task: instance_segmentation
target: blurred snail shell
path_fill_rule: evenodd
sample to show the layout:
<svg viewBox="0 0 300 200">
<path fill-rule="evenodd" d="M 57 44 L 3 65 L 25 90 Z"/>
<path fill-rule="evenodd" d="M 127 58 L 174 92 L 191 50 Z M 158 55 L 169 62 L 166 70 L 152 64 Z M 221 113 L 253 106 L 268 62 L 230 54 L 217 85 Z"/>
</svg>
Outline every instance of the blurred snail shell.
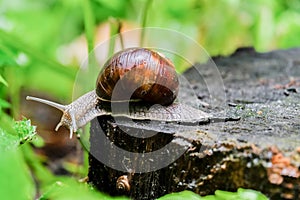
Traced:
<svg viewBox="0 0 300 200">
<path fill-rule="evenodd" d="M 119 177 L 116 182 L 116 186 L 117 190 L 122 191 L 129 192 L 130 190 L 130 185 L 129 181 L 130 182 L 128 177 L 127 175 L 123 175 Z"/>
<path fill-rule="evenodd" d="M 174 121 L 179 122 L 194 122 L 207 120 L 209 115 L 199 110 L 184 104 L 177 103 L 173 103 L 177 96 L 178 92 L 179 83 L 175 68 L 172 62 L 157 52 L 149 49 L 141 48 L 129 48 L 117 53 L 105 63 L 103 70 L 99 74 L 96 84 L 96 89 L 87 93 L 80 97 L 69 105 L 63 105 L 53 102 L 35 97 L 27 96 L 26 99 L 36 101 L 55 107 L 63 112 L 61 120 L 55 129 L 57 131 L 61 125 L 70 128 L 70 136 L 80 128 L 96 117 L 103 115 L 122 116 L 140 120 Z M 119 102 L 133 102 L 128 109 L 122 110 L 115 112 L 104 106 L 102 106 L 108 103 Z"/>
</svg>

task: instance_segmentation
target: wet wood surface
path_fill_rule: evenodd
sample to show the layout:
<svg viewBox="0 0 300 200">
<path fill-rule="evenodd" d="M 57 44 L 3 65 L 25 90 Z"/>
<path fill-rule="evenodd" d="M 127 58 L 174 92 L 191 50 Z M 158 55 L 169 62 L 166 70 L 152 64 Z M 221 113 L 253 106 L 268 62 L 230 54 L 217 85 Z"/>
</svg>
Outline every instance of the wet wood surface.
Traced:
<svg viewBox="0 0 300 200">
<path fill-rule="evenodd" d="M 191 190 L 201 195 L 213 194 L 216 189 L 235 191 L 241 187 L 259 190 L 271 199 L 300 199 L 300 49 L 279 50 L 267 53 L 258 53 L 250 48 L 238 49 L 233 55 L 226 57 L 217 57 L 207 64 L 197 65 L 185 72 L 183 76 L 187 81 L 180 86 L 180 101 L 205 111 L 213 116 L 209 123 L 203 124 L 183 124 L 173 123 L 132 121 L 124 118 L 114 119 L 108 116 L 99 117 L 93 120 L 90 131 L 89 182 L 98 189 L 113 195 L 127 195 L 134 199 L 154 199 L 168 193 L 186 190 Z M 222 84 L 212 84 L 208 86 L 204 84 L 212 81 L 216 78 L 222 80 Z M 218 67 L 218 73 L 216 73 L 213 63 Z M 210 92 L 222 90 L 217 93 Z"/>
</svg>

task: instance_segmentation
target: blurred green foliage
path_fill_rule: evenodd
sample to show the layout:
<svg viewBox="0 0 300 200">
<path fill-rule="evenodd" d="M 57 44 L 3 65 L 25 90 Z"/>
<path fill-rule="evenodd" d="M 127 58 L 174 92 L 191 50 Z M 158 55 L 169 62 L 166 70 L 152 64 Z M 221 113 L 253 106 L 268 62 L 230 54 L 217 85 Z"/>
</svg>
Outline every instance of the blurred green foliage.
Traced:
<svg viewBox="0 0 300 200">
<path fill-rule="evenodd" d="M 5 199 L 9 198 L 12 199 L 31 199 L 34 194 L 34 183 L 24 157 L 21 152 L 18 148 L 27 141 L 32 140 L 36 134 L 35 127 L 31 125 L 29 120 L 24 119 L 21 121 L 12 122 L 12 129 L 8 131 L 0 128 L 0 149 L 1 153 L 0 162 L 0 171 L 1 175 L 0 186 L 0 198 Z M 18 192 L 16 192 L 16 188 L 20 188 Z"/>
<path fill-rule="evenodd" d="M 152 26 L 173 29 L 185 34 L 198 42 L 207 50 L 210 55 L 228 54 L 243 46 L 253 46 L 260 51 L 266 51 L 274 49 L 295 47 L 300 45 L 300 0 L 263 0 L 246 1 L 242 0 L 222 0 L 218 1 L 200 0 L 167 0 L 163 1 L 153 0 L 92 0 L 88 1 L 78 0 L 65 0 L 61 1 L 53 0 L 40 1 L 36 0 L 1 0 L 0 21 L 0 82 L 3 82 L 3 78 L 9 83 L 13 81 L 10 86 L 11 95 L 18 94 L 21 87 L 43 91 L 58 96 L 63 100 L 70 100 L 72 88 L 78 66 L 64 66 L 57 61 L 58 48 L 62 45 L 70 42 L 81 34 L 85 33 L 89 43 L 89 50 L 92 49 L 93 34 L 96 25 L 108 21 L 112 18 L 129 21 L 141 26 Z M 17 108 L 18 100 L 15 95 L 12 99 L 17 99 L 12 108 Z M 167 38 L 156 38 L 163 41 Z"/>
<path fill-rule="evenodd" d="M 185 199 L 194 200 L 240 200 L 268 200 L 268 198 L 261 193 L 254 190 L 248 189 L 239 188 L 237 192 L 229 192 L 225 191 L 217 190 L 214 195 L 208 195 L 204 197 L 200 197 L 200 196 L 190 191 L 185 191 L 177 193 L 169 194 L 158 199 L 161 200 L 181 200 Z"/>
<path fill-rule="evenodd" d="M 187 35 L 203 46 L 210 55 L 228 55 L 239 47 L 246 46 L 253 46 L 259 51 L 267 51 L 275 49 L 296 47 L 300 45 L 300 0 L 251 0 L 221 0 L 217 1 L 203 0 L 92 0 L 0 0 L 0 98 L 0 171 L 1 175 L 0 188 L 0 199 L 31 199 L 35 198 L 45 199 L 49 197 L 57 199 L 84 198 L 105 198 L 95 191 L 78 183 L 71 178 L 63 179 L 54 176 L 43 166 L 41 161 L 32 150 L 31 146 L 43 146 L 42 140 L 36 136 L 35 130 L 26 119 L 18 122 L 12 120 L 21 118 L 20 108 L 21 96 L 21 91 L 42 91 L 57 98 L 61 101 L 70 102 L 72 95 L 72 88 L 79 65 L 66 66 L 58 61 L 58 50 L 60 46 L 69 43 L 83 33 L 87 39 L 89 51 L 93 49 L 93 35 L 97 25 L 108 21 L 112 19 L 129 21 L 142 27 L 147 26 L 152 26 L 173 29 Z M 236 194 L 217 192 L 213 199 L 226 199 L 221 197 L 227 194 L 239 196 L 245 192 L 241 190 Z M 116 28 L 111 22 L 111 34 L 116 33 Z M 196 198 L 195 194 L 183 193 L 179 195 L 191 195 Z M 158 41 L 165 41 L 167 38 L 157 38 Z M 66 197 L 65 191 L 70 191 Z"/>
<path fill-rule="evenodd" d="M 0 163 L 1 178 L 0 181 L 0 199 L 17 199 L 19 200 L 24 199 L 32 199 L 34 196 L 34 185 L 33 180 L 26 164 L 22 155 L 20 151 L 8 151 L 1 154 Z"/>
</svg>

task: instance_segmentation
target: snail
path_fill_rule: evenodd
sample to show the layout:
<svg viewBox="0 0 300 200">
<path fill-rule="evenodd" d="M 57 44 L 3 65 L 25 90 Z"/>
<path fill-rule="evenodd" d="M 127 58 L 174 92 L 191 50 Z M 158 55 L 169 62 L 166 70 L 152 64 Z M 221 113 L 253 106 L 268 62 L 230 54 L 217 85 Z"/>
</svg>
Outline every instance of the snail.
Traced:
<svg viewBox="0 0 300 200">
<path fill-rule="evenodd" d="M 127 175 L 123 175 L 119 177 L 116 182 L 116 186 L 117 190 L 127 192 L 131 191 L 130 190 L 130 179 Z"/>
<path fill-rule="evenodd" d="M 117 53 L 105 63 L 103 69 L 99 74 L 96 83 L 96 89 L 89 92 L 80 97 L 69 105 L 63 105 L 43 99 L 27 96 L 26 99 L 35 101 L 55 107 L 63 112 L 61 119 L 55 129 L 57 131 L 62 126 L 67 126 L 70 130 L 70 138 L 72 138 L 72 134 L 96 117 L 103 115 L 111 115 L 114 117 L 122 116 L 138 120 L 153 120 L 169 122 L 198 122 L 207 121 L 209 116 L 208 114 L 200 110 L 184 104 L 174 102 L 178 94 L 179 83 L 177 74 L 174 66 L 172 62 L 161 54 L 155 51 L 145 48 L 129 48 Z M 118 110 L 112 109 L 114 105 L 119 105 L 121 109 L 124 102 L 130 103 L 129 109 L 122 109 Z"/>
</svg>

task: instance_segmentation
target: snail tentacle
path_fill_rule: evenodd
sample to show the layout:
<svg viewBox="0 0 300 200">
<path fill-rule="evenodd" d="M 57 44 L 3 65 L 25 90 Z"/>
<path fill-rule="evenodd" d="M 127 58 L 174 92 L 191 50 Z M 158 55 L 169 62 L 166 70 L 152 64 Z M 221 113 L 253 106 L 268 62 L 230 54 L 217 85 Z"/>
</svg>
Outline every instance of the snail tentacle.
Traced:
<svg viewBox="0 0 300 200">
<path fill-rule="evenodd" d="M 35 97 L 29 96 L 27 96 L 26 99 L 27 100 L 35 101 L 38 102 L 49 105 L 50 106 L 51 106 L 60 110 L 63 112 L 67 109 L 67 106 L 65 105 L 60 104 L 47 100 Z"/>
<path fill-rule="evenodd" d="M 60 110 L 64 113 L 63 114 L 60 121 L 57 125 L 55 129 L 55 131 L 59 131 L 57 130 L 62 126 L 66 126 L 70 131 L 70 137 L 71 139 L 73 135 L 74 134 L 72 133 L 77 131 L 76 120 L 74 115 L 74 111 L 71 108 L 73 103 L 69 105 L 65 105 L 59 104 L 58 103 L 43 99 L 35 97 L 29 96 L 27 96 L 26 99 L 27 100 L 35 101 L 38 102 L 51 106 Z"/>
<path fill-rule="evenodd" d="M 55 129 L 55 131 L 59 131 L 57 130 L 62 126 L 66 126 L 70 131 L 70 138 L 72 138 L 73 134 L 73 132 L 75 132 L 80 128 L 87 124 L 90 121 L 97 116 L 102 115 L 106 113 L 104 110 L 99 109 L 95 109 L 98 101 L 97 98 L 97 94 L 96 96 L 95 90 L 94 90 L 87 93 L 68 105 L 63 105 L 50 101 L 42 99 L 35 97 L 27 96 L 26 99 L 42 103 L 51 106 L 60 110 L 64 113 L 63 114 L 60 121 L 57 125 Z"/>
</svg>

